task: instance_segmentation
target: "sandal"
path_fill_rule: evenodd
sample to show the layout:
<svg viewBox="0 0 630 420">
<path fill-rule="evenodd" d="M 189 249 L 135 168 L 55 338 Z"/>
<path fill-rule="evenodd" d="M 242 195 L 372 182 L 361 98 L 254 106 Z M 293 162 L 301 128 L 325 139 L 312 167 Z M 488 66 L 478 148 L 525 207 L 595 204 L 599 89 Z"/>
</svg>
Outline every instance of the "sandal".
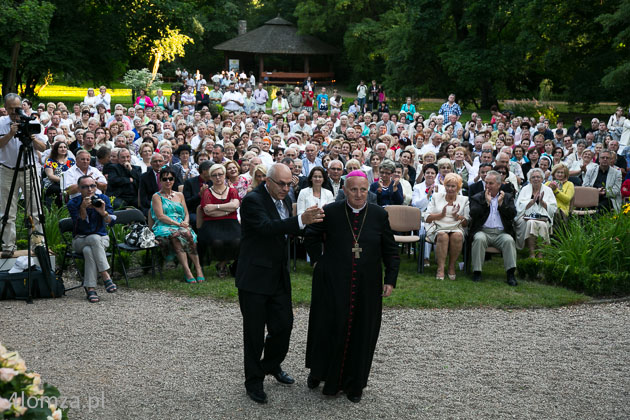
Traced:
<svg viewBox="0 0 630 420">
<path fill-rule="evenodd" d="M 87 293 L 87 300 L 91 303 L 98 303 L 100 300 L 95 290 L 89 290 L 91 291 L 86 291 Z"/>
<path fill-rule="evenodd" d="M 191 278 L 189 279 L 185 279 L 186 283 L 193 284 L 197 283 L 197 280 L 195 278 Z"/>
<path fill-rule="evenodd" d="M 117 287 L 116 284 L 114 284 L 111 278 L 107 280 L 104 280 L 104 284 L 106 292 L 109 293 L 113 293 L 117 291 Z"/>
<path fill-rule="evenodd" d="M 1 258 L 5 259 L 12 258 L 14 254 L 14 250 L 4 250 L 0 255 Z"/>
<path fill-rule="evenodd" d="M 201 276 L 198 276 L 196 279 L 197 283 L 201 283 L 205 281 L 205 278 Z"/>
</svg>

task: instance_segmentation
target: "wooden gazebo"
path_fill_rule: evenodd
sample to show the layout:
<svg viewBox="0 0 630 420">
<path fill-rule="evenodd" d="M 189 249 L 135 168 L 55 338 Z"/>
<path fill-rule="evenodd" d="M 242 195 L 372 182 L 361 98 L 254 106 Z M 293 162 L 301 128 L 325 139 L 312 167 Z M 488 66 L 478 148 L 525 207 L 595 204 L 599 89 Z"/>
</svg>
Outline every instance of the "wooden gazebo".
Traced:
<svg viewBox="0 0 630 420">
<path fill-rule="evenodd" d="M 279 17 L 267 21 L 263 26 L 247 32 L 213 47 L 216 50 L 224 51 L 226 69 L 231 58 L 248 58 L 255 63 L 257 58 L 259 70 L 259 81 L 293 82 L 306 79 L 309 75 L 313 80 L 330 81 L 334 79 L 332 68 L 331 56 L 340 52 L 337 48 L 327 44 L 312 36 L 298 34 L 297 29 L 293 24 Z M 289 71 L 265 71 L 264 64 L 265 56 L 303 56 L 303 72 Z M 321 71 L 311 72 L 311 59 L 317 56 L 326 57 L 327 71 Z M 322 63 L 317 63 L 320 67 Z"/>
</svg>

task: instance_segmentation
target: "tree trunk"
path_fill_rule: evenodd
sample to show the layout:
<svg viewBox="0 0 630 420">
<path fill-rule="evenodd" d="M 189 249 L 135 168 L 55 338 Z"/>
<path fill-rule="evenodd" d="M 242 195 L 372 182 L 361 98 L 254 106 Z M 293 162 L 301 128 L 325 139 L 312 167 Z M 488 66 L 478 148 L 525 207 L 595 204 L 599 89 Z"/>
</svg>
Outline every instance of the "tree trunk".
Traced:
<svg viewBox="0 0 630 420">
<path fill-rule="evenodd" d="M 5 68 L 3 69 L 2 80 L 2 94 L 3 98 L 6 94 L 10 93 L 10 91 L 8 83 L 10 71 L 10 68 Z"/>
<path fill-rule="evenodd" d="M 8 92 L 17 92 L 16 74 L 17 70 L 17 65 L 21 44 L 18 40 L 14 44 L 12 49 L 11 64 L 8 83 L 7 82 Z M 18 38 L 20 35 L 18 33 Z"/>
<path fill-rule="evenodd" d="M 481 89 L 481 105 L 482 109 L 489 109 L 493 105 L 499 105 L 491 82 L 486 80 L 482 82 Z"/>
<path fill-rule="evenodd" d="M 26 78 L 24 92 L 24 96 L 27 97 L 34 98 L 35 96 L 35 90 L 37 83 L 39 79 L 38 75 L 34 74 L 31 74 Z"/>
<path fill-rule="evenodd" d="M 158 71 L 161 59 L 162 52 L 158 51 L 155 56 L 154 61 L 153 69 L 152 70 L 152 74 L 151 83 L 154 81 Z"/>
</svg>

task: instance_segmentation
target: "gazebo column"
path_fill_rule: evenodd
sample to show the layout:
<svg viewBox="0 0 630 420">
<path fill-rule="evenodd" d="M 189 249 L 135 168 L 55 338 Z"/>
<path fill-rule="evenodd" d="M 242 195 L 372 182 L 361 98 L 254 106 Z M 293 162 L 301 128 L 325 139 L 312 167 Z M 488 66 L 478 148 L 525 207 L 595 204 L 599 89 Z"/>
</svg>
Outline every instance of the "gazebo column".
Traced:
<svg viewBox="0 0 630 420">
<path fill-rule="evenodd" d="M 260 79 L 262 82 L 264 70 L 264 57 L 261 53 L 261 55 L 259 55 L 259 69 Z"/>
<path fill-rule="evenodd" d="M 308 74 L 309 72 L 310 74 L 310 68 L 309 57 L 310 56 L 306 55 L 304 57 L 304 72 Z"/>
<path fill-rule="evenodd" d="M 226 50 L 224 53 L 224 69 L 228 71 L 229 71 L 229 62 L 228 53 Z"/>
</svg>

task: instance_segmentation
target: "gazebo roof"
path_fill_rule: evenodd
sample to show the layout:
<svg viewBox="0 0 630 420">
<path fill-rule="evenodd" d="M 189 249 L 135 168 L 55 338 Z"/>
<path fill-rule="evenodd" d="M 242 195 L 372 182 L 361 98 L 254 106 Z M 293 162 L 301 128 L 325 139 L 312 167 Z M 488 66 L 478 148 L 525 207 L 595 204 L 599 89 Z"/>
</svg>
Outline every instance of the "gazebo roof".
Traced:
<svg viewBox="0 0 630 420">
<path fill-rule="evenodd" d="M 262 54 L 310 55 L 325 55 L 338 54 L 339 50 L 335 47 L 325 43 L 315 37 L 308 35 L 301 35 L 297 33 L 297 28 L 291 23 L 279 17 L 277 17 L 268 21 L 262 26 L 230 40 L 224 42 L 213 47 L 216 50 Z"/>
</svg>

